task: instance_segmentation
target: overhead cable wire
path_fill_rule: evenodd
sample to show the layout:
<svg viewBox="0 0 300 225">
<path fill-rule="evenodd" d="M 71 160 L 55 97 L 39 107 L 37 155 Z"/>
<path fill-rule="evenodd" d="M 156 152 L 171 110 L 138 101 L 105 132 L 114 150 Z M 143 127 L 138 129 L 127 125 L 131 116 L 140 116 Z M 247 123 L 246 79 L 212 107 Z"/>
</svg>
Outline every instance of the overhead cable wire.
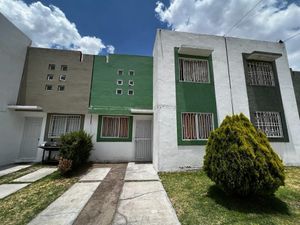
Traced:
<svg viewBox="0 0 300 225">
<path fill-rule="evenodd" d="M 263 0 L 259 0 L 253 7 L 238 20 L 225 34 L 224 32 L 224 36 L 225 36 L 231 32 L 231 31 L 237 27 L 238 27 L 238 25 L 242 22 L 244 18 L 248 16 Z"/>
</svg>

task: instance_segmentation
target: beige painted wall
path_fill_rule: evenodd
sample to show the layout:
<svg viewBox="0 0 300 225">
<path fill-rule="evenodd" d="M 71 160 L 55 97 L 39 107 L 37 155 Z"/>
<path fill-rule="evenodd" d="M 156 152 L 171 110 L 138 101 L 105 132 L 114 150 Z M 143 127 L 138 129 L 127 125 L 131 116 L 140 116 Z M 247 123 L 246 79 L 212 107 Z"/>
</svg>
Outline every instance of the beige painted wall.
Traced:
<svg viewBox="0 0 300 225">
<path fill-rule="evenodd" d="M 82 61 L 80 61 L 80 51 L 57 50 L 53 49 L 34 48 L 30 47 L 28 51 L 26 63 L 22 80 L 22 85 L 19 94 L 18 104 L 23 105 L 34 105 L 42 107 L 43 111 L 49 113 L 60 113 L 85 114 L 88 110 L 93 61 L 93 55 L 84 55 Z M 49 91 L 45 90 L 45 85 L 47 84 L 52 85 L 53 90 Z M 57 91 L 58 85 L 65 85 L 65 91 Z M 50 81 L 47 80 L 47 74 L 54 74 L 54 79 Z M 61 71 L 61 65 L 68 65 L 68 71 Z M 55 70 L 49 70 L 48 68 L 49 64 L 55 64 Z M 60 75 L 66 75 L 66 80 L 62 81 L 58 80 Z"/>
</svg>

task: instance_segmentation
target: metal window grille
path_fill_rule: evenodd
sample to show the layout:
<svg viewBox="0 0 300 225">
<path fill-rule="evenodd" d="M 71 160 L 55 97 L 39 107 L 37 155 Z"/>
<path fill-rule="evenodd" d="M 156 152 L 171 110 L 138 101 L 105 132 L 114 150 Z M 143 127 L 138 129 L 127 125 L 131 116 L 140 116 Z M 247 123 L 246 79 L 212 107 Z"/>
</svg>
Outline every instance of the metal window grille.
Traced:
<svg viewBox="0 0 300 225">
<path fill-rule="evenodd" d="M 184 140 L 207 140 L 211 132 L 214 128 L 213 119 L 213 114 L 211 113 L 182 113 L 182 136 Z"/>
<path fill-rule="evenodd" d="M 71 132 L 80 130 L 81 118 L 81 116 L 79 115 L 51 115 L 50 119 L 48 137 L 51 138 L 57 138 L 64 134 Z"/>
<path fill-rule="evenodd" d="M 207 60 L 195 59 L 179 58 L 180 81 L 188 82 L 203 83 L 208 83 L 210 82 L 209 77 L 209 67 L 208 62 Z"/>
<path fill-rule="evenodd" d="M 283 137 L 283 134 L 281 120 L 279 112 L 255 112 L 254 114 L 255 122 L 255 126 L 259 129 L 263 131 L 266 135 L 268 137 Z"/>
<path fill-rule="evenodd" d="M 127 117 L 115 117 L 103 116 L 102 118 L 101 137 L 110 138 L 127 138 L 129 135 L 129 118 Z"/>
<path fill-rule="evenodd" d="M 275 86 L 274 75 L 272 65 L 272 63 L 266 62 L 253 61 L 249 61 L 247 62 L 248 70 L 248 77 L 249 83 L 250 85 L 267 86 Z"/>
</svg>

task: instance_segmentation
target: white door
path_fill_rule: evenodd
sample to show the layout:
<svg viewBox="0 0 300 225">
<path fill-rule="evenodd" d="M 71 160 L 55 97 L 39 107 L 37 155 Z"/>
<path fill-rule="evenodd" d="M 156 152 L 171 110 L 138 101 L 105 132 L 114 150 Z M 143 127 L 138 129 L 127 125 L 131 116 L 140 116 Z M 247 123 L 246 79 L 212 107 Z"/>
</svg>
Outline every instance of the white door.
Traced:
<svg viewBox="0 0 300 225">
<path fill-rule="evenodd" d="M 42 122 L 42 118 L 34 117 L 25 117 L 25 122 L 24 127 L 23 136 L 20 149 L 19 159 L 23 161 L 32 161 L 36 159 L 37 149 L 40 135 Z"/>
<path fill-rule="evenodd" d="M 150 120 L 138 120 L 136 121 L 135 138 L 135 160 L 137 161 L 141 161 L 148 162 L 152 161 L 152 121 Z"/>
</svg>

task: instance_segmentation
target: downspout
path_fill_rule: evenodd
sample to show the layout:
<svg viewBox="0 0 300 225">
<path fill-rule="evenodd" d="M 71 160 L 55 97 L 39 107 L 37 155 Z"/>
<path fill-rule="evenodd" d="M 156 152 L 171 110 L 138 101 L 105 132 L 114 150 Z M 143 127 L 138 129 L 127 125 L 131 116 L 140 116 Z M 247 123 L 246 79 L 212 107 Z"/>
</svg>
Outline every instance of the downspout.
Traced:
<svg viewBox="0 0 300 225">
<path fill-rule="evenodd" d="M 225 36 L 223 36 L 224 38 L 225 43 L 226 57 L 227 67 L 229 80 L 230 94 L 231 105 L 232 111 L 233 116 L 234 114 L 233 99 L 232 91 L 231 78 L 230 69 L 229 62 L 228 51 L 227 40 Z"/>
</svg>

